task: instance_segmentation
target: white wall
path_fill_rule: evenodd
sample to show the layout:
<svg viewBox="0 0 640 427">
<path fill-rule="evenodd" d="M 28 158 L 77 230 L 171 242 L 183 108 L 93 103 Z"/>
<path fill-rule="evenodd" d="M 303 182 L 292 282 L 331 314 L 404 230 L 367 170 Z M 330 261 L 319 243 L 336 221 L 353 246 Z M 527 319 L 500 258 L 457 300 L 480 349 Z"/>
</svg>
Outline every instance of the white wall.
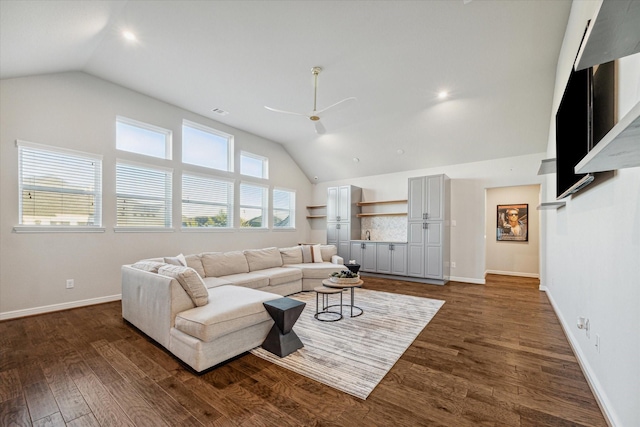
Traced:
<svg viewBox="0 0 640 427">
<path fill-rule="evenodd" d="M 143 258 L 210 251 L 294 245 L 307 239 L 309 229 L 305 206 L 309 204 L 312 185 L 281 145 L 227 126 L 83 73 L 64 73 L 4 80 L 0 82 L 0 160 L 1 170 L 0 193 L 0 319 L 45 310 L 72 306 L 79 301 L 91 300 L 98 301 L 117 298 L 120 293 L 120 266 Z M 180 227 L 180 172 L 198 168 L 180 164 L 180 135 L 183 118 L 235 135 L 236 154 L 243 150 L 268 157 L 270 162 L 270 188 L 277 186 L 295 190 L 297 201 L 297 231 L 181 232 Z M 13 227 L 18 224 L 18 176 L 16 139 L 78 150 L 103 155 L 103 223 L 106 228 L 104 233 L 49 233 L 25 234 L 13 232 Z M 117 114 L 172 130 L 174 146 L 173 161 L 143 159 L 141 155 L 137 160 L 161 164 L 174 169 L 174 233 L 114 233 L 115 217 L 115 157 L 132 158 L 130 154 L 115 151 L 115 118 Z M 67 291 L 64 284 L 69 277 L 75 279 L 75 288 Z M 239 180 L 238 173 L 225 176 Z"/>
<path fill-rule="evenodd" d="M 326 202 L 327 187 L 348 184 L 356 185 L 363 189 L 363 199 L 367 201 L 378 200 L 391 200 L 406 199 L 408 192 L 408 178 L 413 177 L 445 173 L 451 180 L 451 220 L 455 220 L 457 225 L 451 228 L 451 261 L 456 262 L 456 268 L 451 268 L 451 280 L 463 281 L 482 284 L 485 280 L 485 238 L 495 238 L 495 231 L 485 237 L 485 192 L 486 188 L 538 184 L 543 180 L 537 173 L 541 160 L 546 156 L 538 154 L 455 165 L 359 178 L 346 181 L 337 181 L 314 184 L 313 204 L 322 204 Z M 321 227 L 318 220 L 313 220 L 317 222 L 311 232 L 310 241 L 326 242 L 326 229 Z"/>
<path fill-rule="evenodd" d="M 515 186 L 486 189 L 486 219 L 485 223 L 486 245 L 486 269 L 487 273 L 534 277 L 539 277 L 539 243 L 540 229 L 539 212 L 536 208 L 540 202 L 540 185 L 532 185 L 528 186 Z M 524 204 L 528 204 L 527 226 L 528 236 L 528 241 L 496 241 L 497 214 L 496 210 L 498 205 L 511 204 Z"/>
<path fill-rule="evenodd" d="M 566 201 L 567 206 L 556 211 L 544 211 L 542 218 L 543 229 L 541 285 L 545 287 L 571 343 L 609 419 L 616 426 L 640 426 L 640 167 L 615 171 L 614 176 L 597 185 L 592 185 Z M 594 16 L 598 2 L 574 2 L 558 64 L 548 147 L 548 157 L 555 157 L 555 136 L 553 120 L 587 21 Z M 620 60 L 619 101 L 619 119 L 640 99 L 640 54 Z M 543 186 L 543 199 L 551 200 L 555 198 L 555 175 L 549 175 Z M 576 326 L 577 316 L 587 317 L 590 321 L 590 337 Z M 600 351 L 595 347 L 596 335 L 600 337 Z"/>
</svg>

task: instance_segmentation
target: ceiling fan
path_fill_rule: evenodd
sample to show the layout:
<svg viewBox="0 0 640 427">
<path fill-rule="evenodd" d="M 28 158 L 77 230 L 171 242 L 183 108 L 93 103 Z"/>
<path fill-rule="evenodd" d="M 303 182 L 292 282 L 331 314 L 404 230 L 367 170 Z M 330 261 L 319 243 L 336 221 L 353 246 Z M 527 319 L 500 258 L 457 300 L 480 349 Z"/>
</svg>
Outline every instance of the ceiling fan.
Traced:
<svg viewBox="0 0 640 427">
<path fill-rule="evenodd" d="M 268 110 L 280 113 L 296 115 L 305 117 L 314 122 L 316 133 L 321 134 L 326 133 L 326 129 L 320 120 L 322 116 L 331 109 L 346 102 L 355 101 L 355 97 L 346 98 L 323 109 L 318 111 L 316 103 L 317 99 L 317 82 L 318 76 L 322 69 L 321 67 L 313 67 L 311 71 L 314 78 L 314 94 L 313 111 L 309 114 L 300 113 L 281 110 L 265 106 Z"/>
</svg>

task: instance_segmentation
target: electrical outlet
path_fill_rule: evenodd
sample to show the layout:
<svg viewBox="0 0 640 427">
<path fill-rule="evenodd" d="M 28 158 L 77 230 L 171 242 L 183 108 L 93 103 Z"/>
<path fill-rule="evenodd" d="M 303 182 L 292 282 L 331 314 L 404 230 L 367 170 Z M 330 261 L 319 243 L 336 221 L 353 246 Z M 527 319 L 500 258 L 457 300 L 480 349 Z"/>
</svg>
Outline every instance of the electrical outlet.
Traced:
<svg viewBox="0 0 640 427">
<path fill-rule="evenodd" d="M 456 227 L 457 225 L 457 221 L 455 220 L 451 220 L 451 225 L 452 227 Z"/>
<path fill-rule="evenodd" d="M 451 264 L 451 268 L 456 268 L 456 262 L 453 262 L 452 260 Z"/>
<path fill-rule="evenodd" d="M 74 288 L 74 279 L 67 279 L 66 282 L 66 287 L 67 289 L 71 289 Z"/>
</svg>

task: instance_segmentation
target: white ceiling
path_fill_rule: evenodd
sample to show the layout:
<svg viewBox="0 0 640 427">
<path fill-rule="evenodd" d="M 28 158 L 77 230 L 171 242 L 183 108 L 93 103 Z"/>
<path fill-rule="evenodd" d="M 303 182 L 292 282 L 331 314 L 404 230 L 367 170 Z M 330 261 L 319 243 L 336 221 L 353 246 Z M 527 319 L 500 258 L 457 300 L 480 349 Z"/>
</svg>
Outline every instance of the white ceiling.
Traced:
<svg viewBox="0 0 640 427">
<path fill-rule="evenodd" d="M 476 0 L 466 4 L 462 0 L 424 1 L 1 1 L 0 6 L 0 78 L 77 70 L 83 71 L 202 115 L 282 144 L 310 179 L 326 181 L 544 152 L 547 144 L 556 66 L 572 1 Z M 313 66 L 324 67 L 319 77 L 318 110 L 349 96 L 358 100 L 321 118 L 328 132 L 318 136 L 311 121 L 303 117 L 273 113 L 263 106 L 307 113 L 313 108 Z M 126 29 L 136 33 L 137 42 L 129 43 L 120 35 Z M 452 96 L 443 101 L 436 99 L 440 90 L 449 90 Z M 222 118 L 211 111 L 215 107 L 230 112 Z"/>
</svg>

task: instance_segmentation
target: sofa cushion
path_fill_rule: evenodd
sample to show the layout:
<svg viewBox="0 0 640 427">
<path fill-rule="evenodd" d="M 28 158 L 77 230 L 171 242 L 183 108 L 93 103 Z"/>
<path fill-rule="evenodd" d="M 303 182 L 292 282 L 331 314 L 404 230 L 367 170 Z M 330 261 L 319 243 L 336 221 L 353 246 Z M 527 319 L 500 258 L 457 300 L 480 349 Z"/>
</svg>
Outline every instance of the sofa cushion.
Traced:
<svg viewBox="0 0 640 427">
<path fill-rule="evenodd" d="M 282 258 L 283 264 L 298 264 L 303 262 L 302 255 L 302 251 L 301 246 L 293 246 L 295 247 L 281 248 L 279 250 Z"/>
<path fill-rule="evenodd" d="M 187 266 L 187 263 L 185 257 L 181 252 L 180 254 L 174 257 L 166 257 L 164 258 L 164 262 L 168 264 L 180 266 Z"/>
<path fill-rule="evenodd" d="M 253 289 L 265 287 L 269 285 L 269 279 L 267 276 L 253 272 L 248 273 L 242 273 L 223 276 L 220 278 L 230 282 L 235 285 Z"/>
<path fill-rule="evenodd" d="M 196 306 L 205 306 L 208 302 L 208 296 L 207 289 L 202 279 L 194 269 L 187 267 L 171 265 L 166 265 L 159 268 L 158 273 L 165 276 L 171 277 L 177 280 L 190 297 Z"/>
<path fill-rule="evenodd" d="M 283 264 L 282 257 L 278 248 L 272 247 L 272 248 L 245 250 L 244 253 L 249 267 L 249 271 L 254 271 L 277 267 L 281 267 Z"/>
<path fill-rule="evenodd" d="M 324 262 L 322 263 L 308 263 L 285 265 L 285 267 L 289 268 L 293 268 L 300 269 L 302 273 L 304 279 L 310 278 L 317 279 L 324 279 L 328 278 L 331 273 L 335 271 L 339 272 L 347 269 L 344 265 L 339 264 L 335 264 L 328 262 Z"/>
<path fill-rule="evenodd" d="M 192 268 L 203 278 L 206 276 L 204 268 L 201 260 L 200 255 L 194 254 L 196 255 L 189 255 L 185 256 L 186 266 Z"/>
<path fill-rule="evenodd" d="M 301 280 L 303 276 L 301 271 L 297 269 L 291 268 L 277 267 L 266 269 L 260 271 L 259 274 L 268 277 L 269 281 L 269 286 L 275 286 L 296 281 L 297 280 Z"/>
<path fill-rule="evenodd" d="M 243 252 L 239 251 L 233 251 L 229 252 L 208 252 L 200 254 L 206 277 L 219 277 L 233 274 L 244 273 L 249 273 L 249 268 L 246 258 Z"/>
<path fill-rule="evenodd" d="M 139 261 L 131 265 L 132 268 L 134 268 L 138 269 L 155 273 L 158 273 L 159 268 L 166 265 L 166 264 L 162 262 L 152 261 Z"/>
<path fill-rule="evenodd" d="M 176 329 L 206 342 L 210 342 L 220 337 L 265 321 L 272 320 L 262 303 L 282 297 L 280 295 L 236 286 L 219 286 L 208 290 L 210 302 L 208 305 L 183 311 L 176 316 L 175 325 Z"/>
<path fill-rule="evenodd" d="M 321 256 L 322 256 L 323 261 L 330 261 L 332 260 L 332 256 L 337 255 L 337 247 L 334 245 L 320 245 Z"/>
<path fill-rule="evenodd" d="M 213 277 L 207 277 L 203 278 L 203 280 L 207 289 L 209 289 L 220 286 L 229 285 L 233 285 L 233 283 L 227 280 L 221 278 Z"/>
</svg>

